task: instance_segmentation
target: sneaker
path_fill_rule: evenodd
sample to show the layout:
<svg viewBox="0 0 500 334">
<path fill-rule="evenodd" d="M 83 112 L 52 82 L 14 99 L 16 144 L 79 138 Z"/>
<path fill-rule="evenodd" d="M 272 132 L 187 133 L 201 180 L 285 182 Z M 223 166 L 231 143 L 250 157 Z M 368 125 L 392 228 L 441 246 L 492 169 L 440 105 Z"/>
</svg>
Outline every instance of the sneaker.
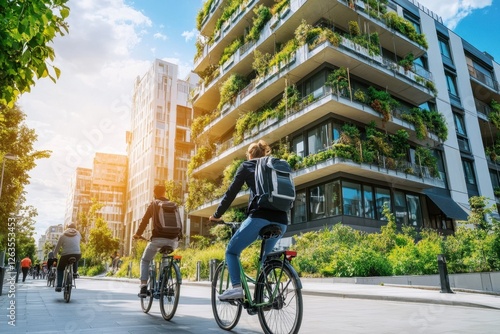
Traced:
<svg viewBox="0 0 500 334">
<path fill-rule="evenodd" d="M 62 291 L 62 287 L 55 287 L 55 291 L 57 292 L 61 292 Z"/>
<path fill-rule="evenodd" d="M 219 300 L 223 301 L 224 300 L 229 300 L 242 299 L 243 297 L 243 291 L 242 287 L 238 287 L 236 288 L 235 288 L 227 290 L 222 294 L 218 296 Z"/>
<path fill-rule="evenodd" d="M 147 286 L 142 286 L 139 293 L 138 292 L 138 297 L 141 298 L 145 298 L 147 297 L 149 293 L 148 288 Z"/>
</svg>

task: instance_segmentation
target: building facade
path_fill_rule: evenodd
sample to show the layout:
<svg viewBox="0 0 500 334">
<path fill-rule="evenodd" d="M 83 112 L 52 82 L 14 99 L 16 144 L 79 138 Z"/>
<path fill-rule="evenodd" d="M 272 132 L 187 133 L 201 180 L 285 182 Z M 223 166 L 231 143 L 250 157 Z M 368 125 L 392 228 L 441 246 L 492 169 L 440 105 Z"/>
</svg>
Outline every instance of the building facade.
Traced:
<svg viewBox="0 0 500 334">
<path fill-rule="evenodd" d="M 125 238 L 127 242 L 125 253 L 129 254 L 132 244 L 132 237 L 153 197 L 153 191 L 154 185 L 171 181 L 180 186 L 181 199 L 186 190 L 186 173 L 189 160 L 193 150 L 190 132 L 193 116 L 189 101 L 189 93 L 195 86 L 197 78 L 193 75 L 184 80 L 179 79 L 178 66 L 161 60 L 156 59 L 146 74 L 137 78 L 134 88 L 131 115 L 131 127 L 127 135 L 127 154 L 129 158 L 129 165 L 128 190 L 126 203 L 125 232 Z M 146 238 L 150 232 L 149 226 L 144 233 Z"/>
<path fill-rule="evenodd" d="M 229 181 L 224 171 L 241 163 L 249 144 L 262 138 L 273 147 L 273 155 L 286 159 L 293 166 L 297 195 L 286 236 L 330 226 L 339 222 L 367 232 L 377 232 L 387 222 L 382 210 L 387 206 L 395 216 L 398 225 L 410 225 L 416 228 L 433 228 L 446 235 L 454 232 L 457 222 L 467 220 L 470 196 L 485 195 L 493 204 L 500 185 L 496 149 L 500 94 L 497 80 L 500 67 L 491 56 L 479 50 L 443 25 L 441 18 L 415 1 L 305 0 L 243 0 L 239 1 L 207 0 L 198 16 L 199 39 L 194 71 L 200 75 L 202 83 L 193 93 L 193 107 L 200 116 L 193 122 L 201 125 L 193 136 L 196 140 L 196 152 L 191 162 L 190 185 L 194 189 L 218 189 L 197 197 L 189 195 L 191 223 L 196 223 L 200 234 L 208 232 L 207 218 L 214 212 Z M 249 192 L 243 189 L 233 203 L 235 208 L 246 208 Z"/>
<path fill-rule="evenodd" d="M 44 247 L 47 242 L 53 245 L 54 249 L 58 241 L 64 230 L 62 224 L 55 225 L 49 226 L 46 230 L 44 235 L 41 235 L 38 241 L 37 256 L 41 263 L 47 259 L 46 254 L 44 254 Z"/>
<path fill-rule="evenodd" d="M 92 168 L 77 167 L 75 173 L 75 175 L 71 182 L 70 187 L 69 194 L 67 198 L 66 211 L 65 213 L 64 226 L 66 226 L 72 222 L 77 222 L 80 214 L 87 213 L 90 208 L 91 204 Z"/>
</svg>

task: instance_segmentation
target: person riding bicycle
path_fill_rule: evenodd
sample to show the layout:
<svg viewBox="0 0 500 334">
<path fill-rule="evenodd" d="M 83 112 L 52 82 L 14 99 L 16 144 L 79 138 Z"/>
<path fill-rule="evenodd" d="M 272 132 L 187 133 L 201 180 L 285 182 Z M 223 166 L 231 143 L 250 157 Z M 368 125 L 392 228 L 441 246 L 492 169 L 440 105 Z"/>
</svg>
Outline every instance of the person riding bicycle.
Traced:
<svg viewBox="0 0 500 334">
<path fill-rule="evenodd" d="M 178 241 L 181 235 L 173 239 L 165 236 L 160 232 L 156 230 L 154 224 L 153 225 L 152 236 L 142 255 L 140 266 L 140 290 L 138 297 L 143 298 L 147 297 L 148 289 L 147 285 L 149 273 L 149 266 L 151 261 L 159 250 L 164 246 L 169 246 L 175 249 L 178 247 Z M 166 189 L 164 185 L 155 185 L 153 193 L 155 199 L 149 205 L 137 230 L 133 236 L 134 239 L 140 239 L 150 220 L 154 215 L 158 215 L 158 209 L 155 213 L 155 200 L 167 201 L 165 195 Z"/>
<path fill-rule="evenodd" d="M 48 273 L 50 273 L 55 262 L 56 263 L 57 263 L 57 259 L 53 251 L 50 251 L 48 255 L 47 263 L 47 267 Z"/>
<path fill-rule="evenodd" d="M 242 223 L 240 227 L 230 240 L 226 249 L 225 255 L 231 282 L 233 288 L 227 290 L 222 294 L 218 296 L 219 300 L 231 300 L 243 298 L 243 290 L 241 286 L 239 259 L 241 252 L 256 240 L 259 236 L 259 231 L 266 226 L 278 222 L 282 232 L 278 238 L 269 239 L 266 243 L 263 257 L 272 251 L 278 241 L 286 231 L 288 222 L 288 217 L 287 212 L 258 208 L 254 200 L 256 195 L 255 176 L 256 161 L 255 159 L 270 155 L 271 149 L 265 141 L 260 140 L 256 143 L 250 144 L 246 153 L 248 160 L 243 162 L 238 169 L 231 184 L 223 197 L 221 202 L 213 215 L 209 217 L 209 221 L 219 221 L 243 186 L 246 183 L 250 190 L 250 194 L 247 212 L 247 217 Z"/>
<path fill-rule="evenodd" d="M 64 270 L 68 262 L 71 257 L 75 257 L 76 261 L 73 263 L 73 267 L 74 277 L 78 277 L 78 262 L 81 257 L 81 250 L 80 248 L 81 236 L 80 232 L 76 229 L 75 223 L 70 223 L 67 228 L 60 237 L 54 250 L 54 256 L 56 256 L 61 249 L 61 255 L 57 265 L 57 283 L 55 289 L 56 292 L 60 292 L 62 289 L 62 285 Z"/>
</svg>

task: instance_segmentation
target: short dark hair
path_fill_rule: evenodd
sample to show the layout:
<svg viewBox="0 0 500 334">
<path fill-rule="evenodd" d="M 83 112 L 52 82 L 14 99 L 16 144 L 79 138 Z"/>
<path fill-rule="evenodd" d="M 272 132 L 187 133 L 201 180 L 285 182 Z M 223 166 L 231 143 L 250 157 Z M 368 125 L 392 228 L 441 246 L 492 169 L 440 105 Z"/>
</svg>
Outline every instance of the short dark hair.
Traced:
<svg viewBox="0 0 500 334">
<path fill-rule="evenodd" d="M 165 195 L 166 189 L 164 185 L 160 184 L 156 185 L 155 184 L 154 191 L 154 196 L 157 197 L 161 197 Z"/>
</svg>

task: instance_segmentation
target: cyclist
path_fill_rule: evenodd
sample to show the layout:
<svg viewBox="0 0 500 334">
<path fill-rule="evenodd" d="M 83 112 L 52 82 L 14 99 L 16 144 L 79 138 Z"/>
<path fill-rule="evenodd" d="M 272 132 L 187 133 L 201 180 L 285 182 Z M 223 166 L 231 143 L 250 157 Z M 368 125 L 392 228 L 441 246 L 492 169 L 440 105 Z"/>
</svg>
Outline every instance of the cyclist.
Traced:
<svg viewBox="0 0 500 334">
<path fill-rule="evenodd" d="M 69 258 L 74 257 L 77 259 L 73 264 L 74 277 L 78 277 L 77 268 L 78 270 L 78 262 L 81 257 L 81 250 L 80 248 L 81 236 L 80 232 L 76 229 L 75 223 L 70 223 L 67 228 L 59 238 L 58 242 L 54 250 L 54 255 L 58 254 L 59 250 L 61 250 L 61 256 L 58 262 L 57 267 L 57 283 L 55 289 L 56 292 L 60 292 L 62 289 L 62 284 L 64 272 L 65 267 L 68 263 Z"/>
<path fill-rule="evenodd" d="M 173 239 L 167 237 L 156 230 L 154 224 L 153 225 L 152 236 L 142 255 L 140 267 L 140 290 L 138 297 L 143 298 L 147 297 L 148 290 L 147 289 L 147 283 L 149 275 L 149 266 L 151 261 L 160 248 L 164 246 L 169 246 L 175 249 L 178 247 L 178 241 L 181 235 Z M 158 215 L 158 211 L 154 213 L 154 201 L 152 201 L 149 205 L 137 230 L 133 236 L 134 239 L 139 239 L 144 231 L 153 215 Z M 154 197 L 154 200 L 160 200 L 166 201 L 167 199 L 165 196 L 166 189 L 164 185 L 155 185 L 153 193 Z"/>
<path fill-rule="evenodd" d="M 221 202 L 213 215 L 208 218 L 212 221 L 220 221 L 222 216 L 229 207 L 245 183 L 246 183 L 250 190 L 250 194 L 247 212 L 247 217 L 243 222 L 238 230 L 233 236 L 227 246 L 225 255 L 231 282 L 233 288 L 225 291 L 224 293 L 218 296 L 219 300 L 231 300 L 243 298 L 243 290 L 241 286 L 240 275 L 240 269 L 238 259 L 242 251 L 257 239 L 260 231 L 263 227 L 273 223 L 279 223 L 282 231 L 280 237 L 267 240 L 263 256 L 272 251 L 278 241 L 286 231 L 288 220 L 287 212 L 258 208 L 256 204 L 255 169 L 257 160 L 254 159 L 270 155 L 271 149 L 265 141 L 261 140 L 256 143 L 250 144 L 246 154 L 248 160 L 243 162 L 238 169 L 231 184 L 223 197 Z"/>
</svg>

